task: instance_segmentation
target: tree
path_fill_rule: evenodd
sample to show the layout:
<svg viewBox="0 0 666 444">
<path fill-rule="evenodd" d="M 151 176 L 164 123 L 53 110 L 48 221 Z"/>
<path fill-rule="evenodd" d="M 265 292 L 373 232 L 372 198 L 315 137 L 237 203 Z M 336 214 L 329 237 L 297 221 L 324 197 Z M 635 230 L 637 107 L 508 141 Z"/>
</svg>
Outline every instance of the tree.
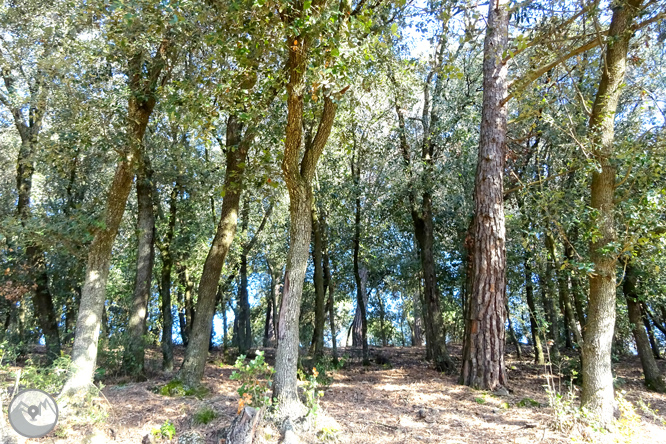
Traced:
<svg viewBox="0 0 666 444">
<path fill-rule="evenodd" d="M 481 132 L 474 198 L 475 202 L 473 266 L 473 283 L 467 316 L 461 380 L 464 385 L 491 390 L 506 386 L 507 378 L 504 364 L 505 320 L 505 272 L 506 262 L 503 196 L 504 148 L 506 139 L 507 109 L 503 101 L 507 93 L 507 66 L 502 59 L 508 43 L 508 27 L 509 17 L 507 2 L 498 1 L 489 5 L 486 35 L 484 43 L 483 82 L 483 99 Z"/>
</svg>

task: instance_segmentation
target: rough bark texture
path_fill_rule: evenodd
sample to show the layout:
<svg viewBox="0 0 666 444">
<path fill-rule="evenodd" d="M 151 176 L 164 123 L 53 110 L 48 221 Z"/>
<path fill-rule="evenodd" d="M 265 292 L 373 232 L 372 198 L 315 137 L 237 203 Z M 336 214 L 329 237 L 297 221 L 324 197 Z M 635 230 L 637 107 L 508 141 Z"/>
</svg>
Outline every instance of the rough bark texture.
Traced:
<svg viewBox="0 0 666 444">
<path fill-rule="evenodd" d="M 141 156 L 145 131 L 156 102 L 156 90 L 166 61 L 169 41 L 164 39 L 153 57 L 148 64 L 148 72 L 144 75 L 144 66 L 146 62 L 142 53 L 135 55 L 129 62 L 129 80 L 131 94 L 128 103 L 128 148 L 117 167 L 108 193 L 102 227 L 97 229 L 90 247 L 83 290 L 77 319 L 75 339 L 71 355 L 72 363 L 70 374 L 61 394 L 65 396 L 71 396 L 86 391 L 92 383 L 97 355 L 100 322 L 104 308 L 112 247 L 123 215 L 134 175 L 134 163 Z"/>
<path fill-rule="evenodd" d="M 259 424 L 263 415 L 263 410 L 258 410 L 251 407 L 245 407 L 234 419 L 226 432 L 225 441 L 226 444 L 252 444 Z"/>
<path fill-rule="evenodd" d="M 597 212 L 593 222 L 599 236 L 590 245 L 590 258 L 594 265 L 594 273 L 589 273 L 589 300 L 582 368 L 583 385 L 581 401 L 603 424 L 610 424 L 613 418 L 614 393 L 611 366 L 611 350 L 616 314 L 615 306 L 616 294 L 616 254 L 611 247 L 616 239 L 613 202 L 616 176 L 616 168 L 613 162 L 614 119 L 625 73 L 627 53 L 632 32 L 630 28 L 642 0 L 629 0 L 621 6 L 614 7 L 608 34 L 608 41 L 602 66 L 602 74 L 588 127 L 589 137 L 593 145 L 593 155 L 600 168 L 593 171 L 591 189 L 590 206 Z"/>
<path fill-rule="evenodd" d="M 325 306 L 326 289 L 323 265 L 323 237 L 321 224 L 316 205 L 313 198 L 313 205 L 311 215 L 312 219 L 313 241 L 312 254 L 314 269 L 315 307 L 315 315 L 314 330 L 309 353 L 316 358 L 323 356 L 324 342 L 324 329 L 326 317 Z"/>
<path fill-rule="evenodd" d="M 238 213 L 244 173 L 245 161 L 249 147 L 254 138 L 254 128 L 249 128 L 241 139 L 241 125 L 232 114 L 227 121 L 226 164 L 224 188 L 225 192 L 222 205 L 220 219 L 215 236 L 205 262 L 198 289 L 198 298 L 196 308 L 196 314 L 193 321 L 190 340 L 179 374 L 180 379 L 187 385 L 198 385 L 203 375 L 207 355 L 216 303 L 216 294 L 223 264 L 230 247 L 237 228 Z"/>
<path fill-rule="evenodd" d="M 238 290 L 238 344 L 240 353 L 244 354 L 252 347 L 252 338 L 250 314 L 250 308 L 248 288 L 248 252 L 243 247 L 240 257 L 240 268 L 239 272 L 240 278 L 240 282 Z M 241 231 L 247 235 L 249 223 L 249 213 L 250 209 L 248 199 L 244 198 L 243 206 L 241 214 Z"/>
<path fill-rule="evenodd" d="M 483 103 L 479 150 L 475 187 L 474 275 L 463 351 L 462 384 L 488 390 L 494 390 L 507 384 L 507 379 L 504 362 L 505 326 L 506 313 L 504 308 L 506 255 L 505 246 L 505 221 L 503 203 L 503 176 L 506 138 L 506 106 L 501 104 L 507 93 L 507 66 L 502 62 L 503 54 L 507 47 L 508 35 L 508 18 L 507 1 L 490 2 L 484 46 L 483 79 Z"/>
<path fill-rule="evenodd" d="M 154 260 L 154 247 L 155 221 L 153 209 L 153 192 L 152 173 L 148 156 L 144 154 L 138 163 L 136 186 L 138 210 L 137 219 L 137 250 L 136 273 L 132 307 L 130 314 L 128 329 L 129 336 L 123 359 L 123 371 L 139 379 L 145 378 L 144 369 L 145 346 L 144 341 L 146 326 L 146 319 L 148 304 L 151 292 L 152 275 Z"/>
<path fill-rule="evenodd" d="M 626 262 L 625 278 L 623 282 L 623 292 L 627 302 L 628 314 L 636 346 L 643 370 L 645 379 L 646 386 L 650 389 L 662 393 L 666 393 L 666 384 L 652 353 L 650 342 L 644 326 L 640 304 L 638 300 L 637 284 L 638 282 L 638 271 L 630 260 Z"/>
<path fill-rule="evenodd" d="M 180 193 L 180 186 L 177 181 L 170 194 L 169 215 L 167 230 L 164 241 L 160 244 L 160 248 L 162 264 L 160 279 L 160 293 L 162 320 L 162 335 L 161 339 L 162 363 L 162 369 L 169 372 L 173 371 L 174 364 L 173 355 L 173 342 L 172 333 L 173 325 L 171 291 L 171 277 L 173 265 L 173 258 L 172 243 L 175 229 L 177 209 L 177 200 Z"/>
<path fill-rule="evenodd" d="M 285 134 L 285 145 L 282 169 L 289 195 L 290 235 L 282 299 L 279 313 L 278 344 L 276 355 L 274 389 L 273 395 L 277 402 L 281 413 L 288 417 L 298 416 L 303 413 L 304 407 L 298 398 L 297 383 L 297 366 L 299 342 L 299 329 L 298 324 L 303 286 L 310 244 L 312 199 L 311 186 L 318 160 L 323 151 L 331 131 L 337 108 L 336 102 L 329 96 L 324 96 L 324 106 L 316 134 L 311 142 L 306 145 L 301 162 L 299 162 L 302 147 L 304 76 L 308 58 L 309 37 L 298 35 L 288 37 L 287 42 L 289 49 L 287 68 L 289 79 L 287 86 L 287 124 Z"/>
</svg>

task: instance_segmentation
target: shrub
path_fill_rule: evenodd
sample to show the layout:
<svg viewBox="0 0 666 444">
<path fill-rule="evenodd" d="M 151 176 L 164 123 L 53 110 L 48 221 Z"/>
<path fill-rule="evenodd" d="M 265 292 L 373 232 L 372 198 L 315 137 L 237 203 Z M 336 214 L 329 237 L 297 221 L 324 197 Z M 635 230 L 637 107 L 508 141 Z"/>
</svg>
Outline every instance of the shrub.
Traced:
<svg viewBox="0 0 666 444">
<path fill-rule="evenodd" d="M 200 409 L 195 413 L 194 418 L 194 423 L 198 425 L 206 425 L 216 419 L 218 415 L 212 408 L 207 406 Z"/>
<path fill-rule="evenodd" d="M 237 369 L 231 374 L 231 379 L 240 382 L 241 386 L 237 391 L 240 397 L 238 412 L 240 412 L 244 406 L 250 405 L 256 408 L 260 408 L 271 405 L 270 391 L 272 386 L 272 376 L 276 371 L 265 362 L 263 351 L 258 351 L 256 358 L 245 364 L 246 355 L 242 355 L 238 357 L 234 366 Z"/>
</svg>

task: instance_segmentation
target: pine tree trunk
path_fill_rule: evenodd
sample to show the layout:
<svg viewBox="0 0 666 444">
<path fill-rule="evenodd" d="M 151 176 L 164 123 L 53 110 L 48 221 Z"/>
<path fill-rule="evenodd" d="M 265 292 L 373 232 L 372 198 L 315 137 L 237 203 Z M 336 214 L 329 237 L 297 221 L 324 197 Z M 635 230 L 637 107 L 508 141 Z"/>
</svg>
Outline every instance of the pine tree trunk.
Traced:
<svg viewBox="0 0 666 444">
<path fill-rule="evenodd" d="M 666 393 L 666 384 L 653 355 L 648 336 L 644 327 L 640 305 L 638 301 L 637 282 L 638 284 L 638 271 L 630 260 L 625 263 L 626 267 L 625 276 L 622 289 L 627 302 L 628 314 L 631 327 L 639 357 L 642 365 L 646 386 L 651 390 L 663 393 Z"/>
<path fill-rule="evenodd" d="M 588 313 L 583 350 L 583 364 L 582 369 L 583 385 L 581 401 L 602 424 L 610 424 L 613 418 L 614 393 L 611 366 L 611 350 L 616 314 L 616 254 L 611 247 L 616 239 L 614 212 L 614 197 L 616 170 L 613 160 L 614 119 L 625 73 L 627 53 L 632 32 L 630 28 L 642 0 L 629 0 L 621 6 L 614 7 L 608 34 L 608 42 L 604 59 L 601 64 L 602 74 L 588 127 L 589 137 L 592 142 L 594 157 L 599 166 L 592 174 L 590 205 L 597 213 L 592 222 L 598 235 L 590 245 L 590 258 L 594 265 L 594 273 L 589 274 L 589 298 Z"/>
<path fill-rule="evenodd" d="M 249 128 L 241 139 L 241 125 L 233 114 L 227 121 L 227 147 L 224 189 L 225 193 L 223 200 L 220 219 L 215 236 L 205 262 L 198 289 L 198 297 L 194 319 L 192 325 L 190 340 L 179 374 L 180 379 L 187 385 L 198 385 L 203 377 L 212 328 L 212 324 L 217 300 L 216 296 L 222 268 L 236 231 L 238 214 L 244 174 L 245 162 L 249 147 L 254 138 L 254 128 Z"/>
<path fill-rule="evenodd" d="M 505 242 L 505 221 L 503 203 L 503 176 L 505 152 L 507 110 L 503 101 L 507 94 L 507 66 L 501 61 L 508 46 L 508 28 L 509 14 L 506 0 L 490 2 L 484 46 L 483 79 L 483 100 L 479 150 L 475 187 L 474 275 L 463 352 L 462 383 L 477 388 L 493 390 L 507 385 L 504 357 L 506 312 L 504 308 L 506 259 Z"/>
<path fill-rule="evenodd" d="M 144 339 L 146 327 L 146 320 L 148 304 L 151 292 L 152 275 L 154 260 L 154 246 L 155 220 L 153 210 L 153 192 L 152 173 L 148 156 L 144 154 L 138 163 L 136 185 L 138 209 L 137 214 L 137 250 L 136 273 L 133 299 L 128 328 L 128 340 L 123 359 L 123 370 L 126 374 L 131 375 L 138 379 L 145 379 L 144 369 L 145 347 Z"/>
</svg>

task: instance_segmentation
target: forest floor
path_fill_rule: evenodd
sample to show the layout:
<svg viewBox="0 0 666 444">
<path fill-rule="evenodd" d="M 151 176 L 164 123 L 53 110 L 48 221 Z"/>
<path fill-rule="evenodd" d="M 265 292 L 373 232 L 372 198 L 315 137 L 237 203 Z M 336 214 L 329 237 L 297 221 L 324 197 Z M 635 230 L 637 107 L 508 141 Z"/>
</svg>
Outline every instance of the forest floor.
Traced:
<svg viewBox="0 0 666 444">
<path fill-rule="evenodd" d="M 393 443 L 529 443 L 604 442 L 666 443 L 666 396 L 647 391 L 643 385 L 640 364 L 636 357 L 629 357 L 614 365 L 619 390 L 635 407 L 637 418 L 621 421 L 622 427 L 614 434 L 578 428 L 575 433 L 556 430 L 554 410 L 549 406 L 544 367 L 533 365 L 529 356 L 519 361 L 512 353 L 506 357 L 511 392 L 502 396 L 457 385 L 457 375 L 444 375 L 434 370 L 423 360 L 424 348 L 411 347 L 371 348 L 373 355 L 381 354 L 390 360 L 391 365 L 362 366 L 357 350 L 339 350 L 350 357 L 345 367 L 332 373 L 332 380 L 321 400 L 321 413 L 310 431 L 300 432 L 303 443 L 333 442 L 366 444 Z M 106 420 L 93 424 L 60 424 L 55 433 L 41 439 L 18 441 L 22 443 L 141 443 L 144 437 L 168 420 L 175 424 L 176 436 L 171 442 L 176 443 L 180 435 L 192 429 L 204 436 L 207 443 L 222 444 L 223 431 L 235 416 L 238 404 L 238 383 L 229 379 L 234 367 L 224 363 L 222 352 L 212 352 L 209 358 L 203 382 L 210 392 L 201 399 L 192 396 L 167 398 L 155 392 L 174 376 L 153 369 L 147 382 L 133 383 L 116 377 L 106 381 L 101 402 L 108 415 Z M 218 416 L 206 425 L 196 425 L 193 419 L 196 412 L 207 407 L 214 409 Z M 258 442 L 270 444 L 279 442 L 279 433 L 271 426 L 260 429 Z M 149 368 L 157 369 L 162 359 L 158 349 L 148 353 Z M 176 369 L 182 359 L 184 349 L 176 348 Z M 453 345 L 450 350 L 453 356 L 460 356 L 460 348 Z M 570 390 L 555 380 L 555 386 L 566 393 Z M 273 349 L 266 351 L 267 362 L 272 363 Z M 666 371 L 666 362 L 660 361 L 661 368 Z"/>
</svg>

